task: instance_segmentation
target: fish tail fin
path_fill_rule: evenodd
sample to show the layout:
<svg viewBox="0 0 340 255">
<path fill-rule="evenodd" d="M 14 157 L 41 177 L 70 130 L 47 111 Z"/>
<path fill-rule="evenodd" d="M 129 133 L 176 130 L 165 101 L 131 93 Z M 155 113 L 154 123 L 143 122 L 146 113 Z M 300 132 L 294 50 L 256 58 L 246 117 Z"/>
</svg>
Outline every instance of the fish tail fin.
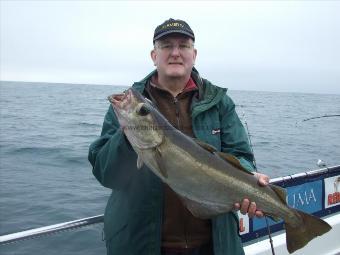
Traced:
<svg viewBox="0 0 340 255">
<path fill-rule="evenodd" d="M 330 230 L 331 226 L 326 222 L 319 218 L 307 213 L 297 210 L 295 210 L 297 214 L 301 217 L 303 223 L 297 226 L 293 226 L 286 222 L 285 224 L 286 232 L 286 238 L 287 248 L 290 254 L 291 253 L 303 247 L 310 241 L 314 238 L 322 235 Z"/>
</svg>

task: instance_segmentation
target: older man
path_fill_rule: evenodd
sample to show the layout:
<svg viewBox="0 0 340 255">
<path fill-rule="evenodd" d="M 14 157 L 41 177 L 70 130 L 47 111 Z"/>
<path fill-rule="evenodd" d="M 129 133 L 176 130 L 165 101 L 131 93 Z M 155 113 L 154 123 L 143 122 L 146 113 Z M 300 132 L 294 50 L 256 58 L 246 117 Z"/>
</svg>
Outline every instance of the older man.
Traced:
<svg viewBox="0 0 340 255">
<path fill-rule="evenodd" d="M 237 217 L 233 211 L 208 220 L 201 219 L 194 217 L 182 203 L 177 194 L 173 191 L 149 170 L 144 165 L 140 171 L 136 166 L 137 156 L 120 128 L 116 117 L 111 105 L 105 117 L 101 137 L 91 144 L 89 152 L 89 160 L 93 167 L 93 173 L 100 183 L 104 186 L 113 190 L 105 211 L 104 229 L 107 248 L 107 254 L 132 255 L 178 255 L 182 254 L 201 255 L 233 255 L 244 254 L 241 241 L 238 235 L 238 226 Z M 197 51 L 194 47 L 195 36 L 192 30 L 186 22 L 182 20 L 169 19 L 156 28 L 153 40 L 154 48 L 151 52 L 151 57 L 156 69 L 141 81 L 134 83 L 132 87 L 148 97 L 173 126 L 189 136 L 197 138 L 216 147 L 218 150 L 232 154 L 237 157 L 243 166 L 250 171 L 254 170 L 253 163 L 253 156 L 249 147 L 247 136 L 241 123 L 235 111 L 235 106 L 231 99 L 226 95 L 226 90 L 211 84 L 208 80 L 201 78 L 194 67 Z M 250 217 L 263 215 L 261 211 L 257 211 L 256 204 L 246 199 L 235 204 L 235 209 L 240 209 L 243 214 L 247 213 Z M 258 173 L 259 182 L 265 186 L 268 181 L 268 177 Z"/>
</svg>

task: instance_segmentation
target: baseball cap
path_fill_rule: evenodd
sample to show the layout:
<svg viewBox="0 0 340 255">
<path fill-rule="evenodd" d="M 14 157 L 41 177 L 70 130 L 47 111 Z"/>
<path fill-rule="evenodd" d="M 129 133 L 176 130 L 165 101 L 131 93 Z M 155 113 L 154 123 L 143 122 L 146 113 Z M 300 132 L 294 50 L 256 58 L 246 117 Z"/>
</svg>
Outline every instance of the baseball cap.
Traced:
<svg viewBox="0 0 340 255">
<path fill-rule="evenodd" d="M 174 19 L 170 18 L 158 26 L 156 28 L 154 32 L 153 43 L 157 40 L 164 36 L 169 34 L 176 33 L 185 35 L 189 37 L 194 41 L 195 41 L 195 37 L 193 32 L 189 25 L 184 21 L 179 19 Z"/>
</svg>

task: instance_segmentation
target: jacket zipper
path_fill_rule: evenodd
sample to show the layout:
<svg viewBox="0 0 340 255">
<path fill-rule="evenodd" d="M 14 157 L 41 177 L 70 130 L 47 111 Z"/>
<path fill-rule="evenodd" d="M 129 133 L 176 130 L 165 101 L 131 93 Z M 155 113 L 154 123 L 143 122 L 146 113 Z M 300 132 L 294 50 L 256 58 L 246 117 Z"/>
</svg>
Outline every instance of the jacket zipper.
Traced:
<svg viewBox="0 0 340 255">
<path fill-rule="evenodd" d="M 180 121 L 179 106 L 179 102 L 176 96 L 175 98 L 174 96 L 173 101 L 175 108 L 175 112 L 177 123 L 177 127 L 180 131 Z M 187 248 L 189 247 L 188 243 L 189 244 L 187 228 L 187 221 L 185 221 L 183 225 L 184 230 L 185 242 L 185 248 Z"/>
<path fill-rule="evenodd" d="M 186 248 L 190 247 L 188 245 L 188 236 L 189 238 L 188 233 L 187 220 L 185 220 L 184 224 L 184 228 L 185 242 L 185 248 Z M 186 216 L 185 218 L 187 218 Z"/>
<path fill-rule="evenodd" d="M 177 122 L 177 128 L 180 129 L 180 122 L 179 109 L 178 100 L 175 96 L 173 102 L 175 106 L 175 111 Z"/>
</svg>

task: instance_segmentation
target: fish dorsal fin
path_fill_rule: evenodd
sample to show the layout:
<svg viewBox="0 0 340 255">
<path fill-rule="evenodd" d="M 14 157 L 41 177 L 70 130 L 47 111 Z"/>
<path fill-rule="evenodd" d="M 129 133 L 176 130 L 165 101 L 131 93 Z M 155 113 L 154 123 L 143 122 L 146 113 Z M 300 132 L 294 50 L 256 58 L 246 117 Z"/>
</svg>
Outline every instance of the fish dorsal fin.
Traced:
<svg viewBox="0 0 340 255">
<path fill-rule="evenodd" d="M 269 217 L 276 222 L 278 222 L 282 219 L 281 218 L 273 214 L 268 213 L 264 213 L 266 214 L 264 215 Z"/>
<path fill-rule="evenodd" d="M 212 153 L 217 152 L 217 149 L 211 145 L 199 140 L 195 138 L 192 139 L 200 146 L 204 149 Z"/>
<path fill-rule="evenodd" d="M 193 140 L 200 146 L 204 149 L 214 154 L 216 154 L 220 157 L 225 160 L 232 165 L 240 170 L 241 170 L 249 174 L 253 175 L 253 174 L 245 169 L 240 163 L 238 159 L 234 156 L 233 155 L 217 151 L 217 149 L 209 144 L 206 143 L 194 138 Z"/>
<path fill-rule="evenodd" d="M 286 201 L 286 195 L 287 197 L 286 191 L 285 189 L 279 186 L 271 184 L 269 184 L 269 187 L 277 194 L 281 201 L 285 204 L 287 204 Z"/>
<path fill-rule="evenodd" d="M 245 172 L 251 175 L 253 175 L 254 174 L 248 171 L 243 167 L 238 159 L 234 156 L 233 155 L 221 152 L 216 152 L 216 154 L 229 163 L 240 170 Z"/>
<path fill-rule="evenodd" d="M 140 155 L 136 155 L 138 156 L 137 159 L 137 168 L 140 169 L 141 169 L 143 165 L 143 161 Z"/>
</svg>

